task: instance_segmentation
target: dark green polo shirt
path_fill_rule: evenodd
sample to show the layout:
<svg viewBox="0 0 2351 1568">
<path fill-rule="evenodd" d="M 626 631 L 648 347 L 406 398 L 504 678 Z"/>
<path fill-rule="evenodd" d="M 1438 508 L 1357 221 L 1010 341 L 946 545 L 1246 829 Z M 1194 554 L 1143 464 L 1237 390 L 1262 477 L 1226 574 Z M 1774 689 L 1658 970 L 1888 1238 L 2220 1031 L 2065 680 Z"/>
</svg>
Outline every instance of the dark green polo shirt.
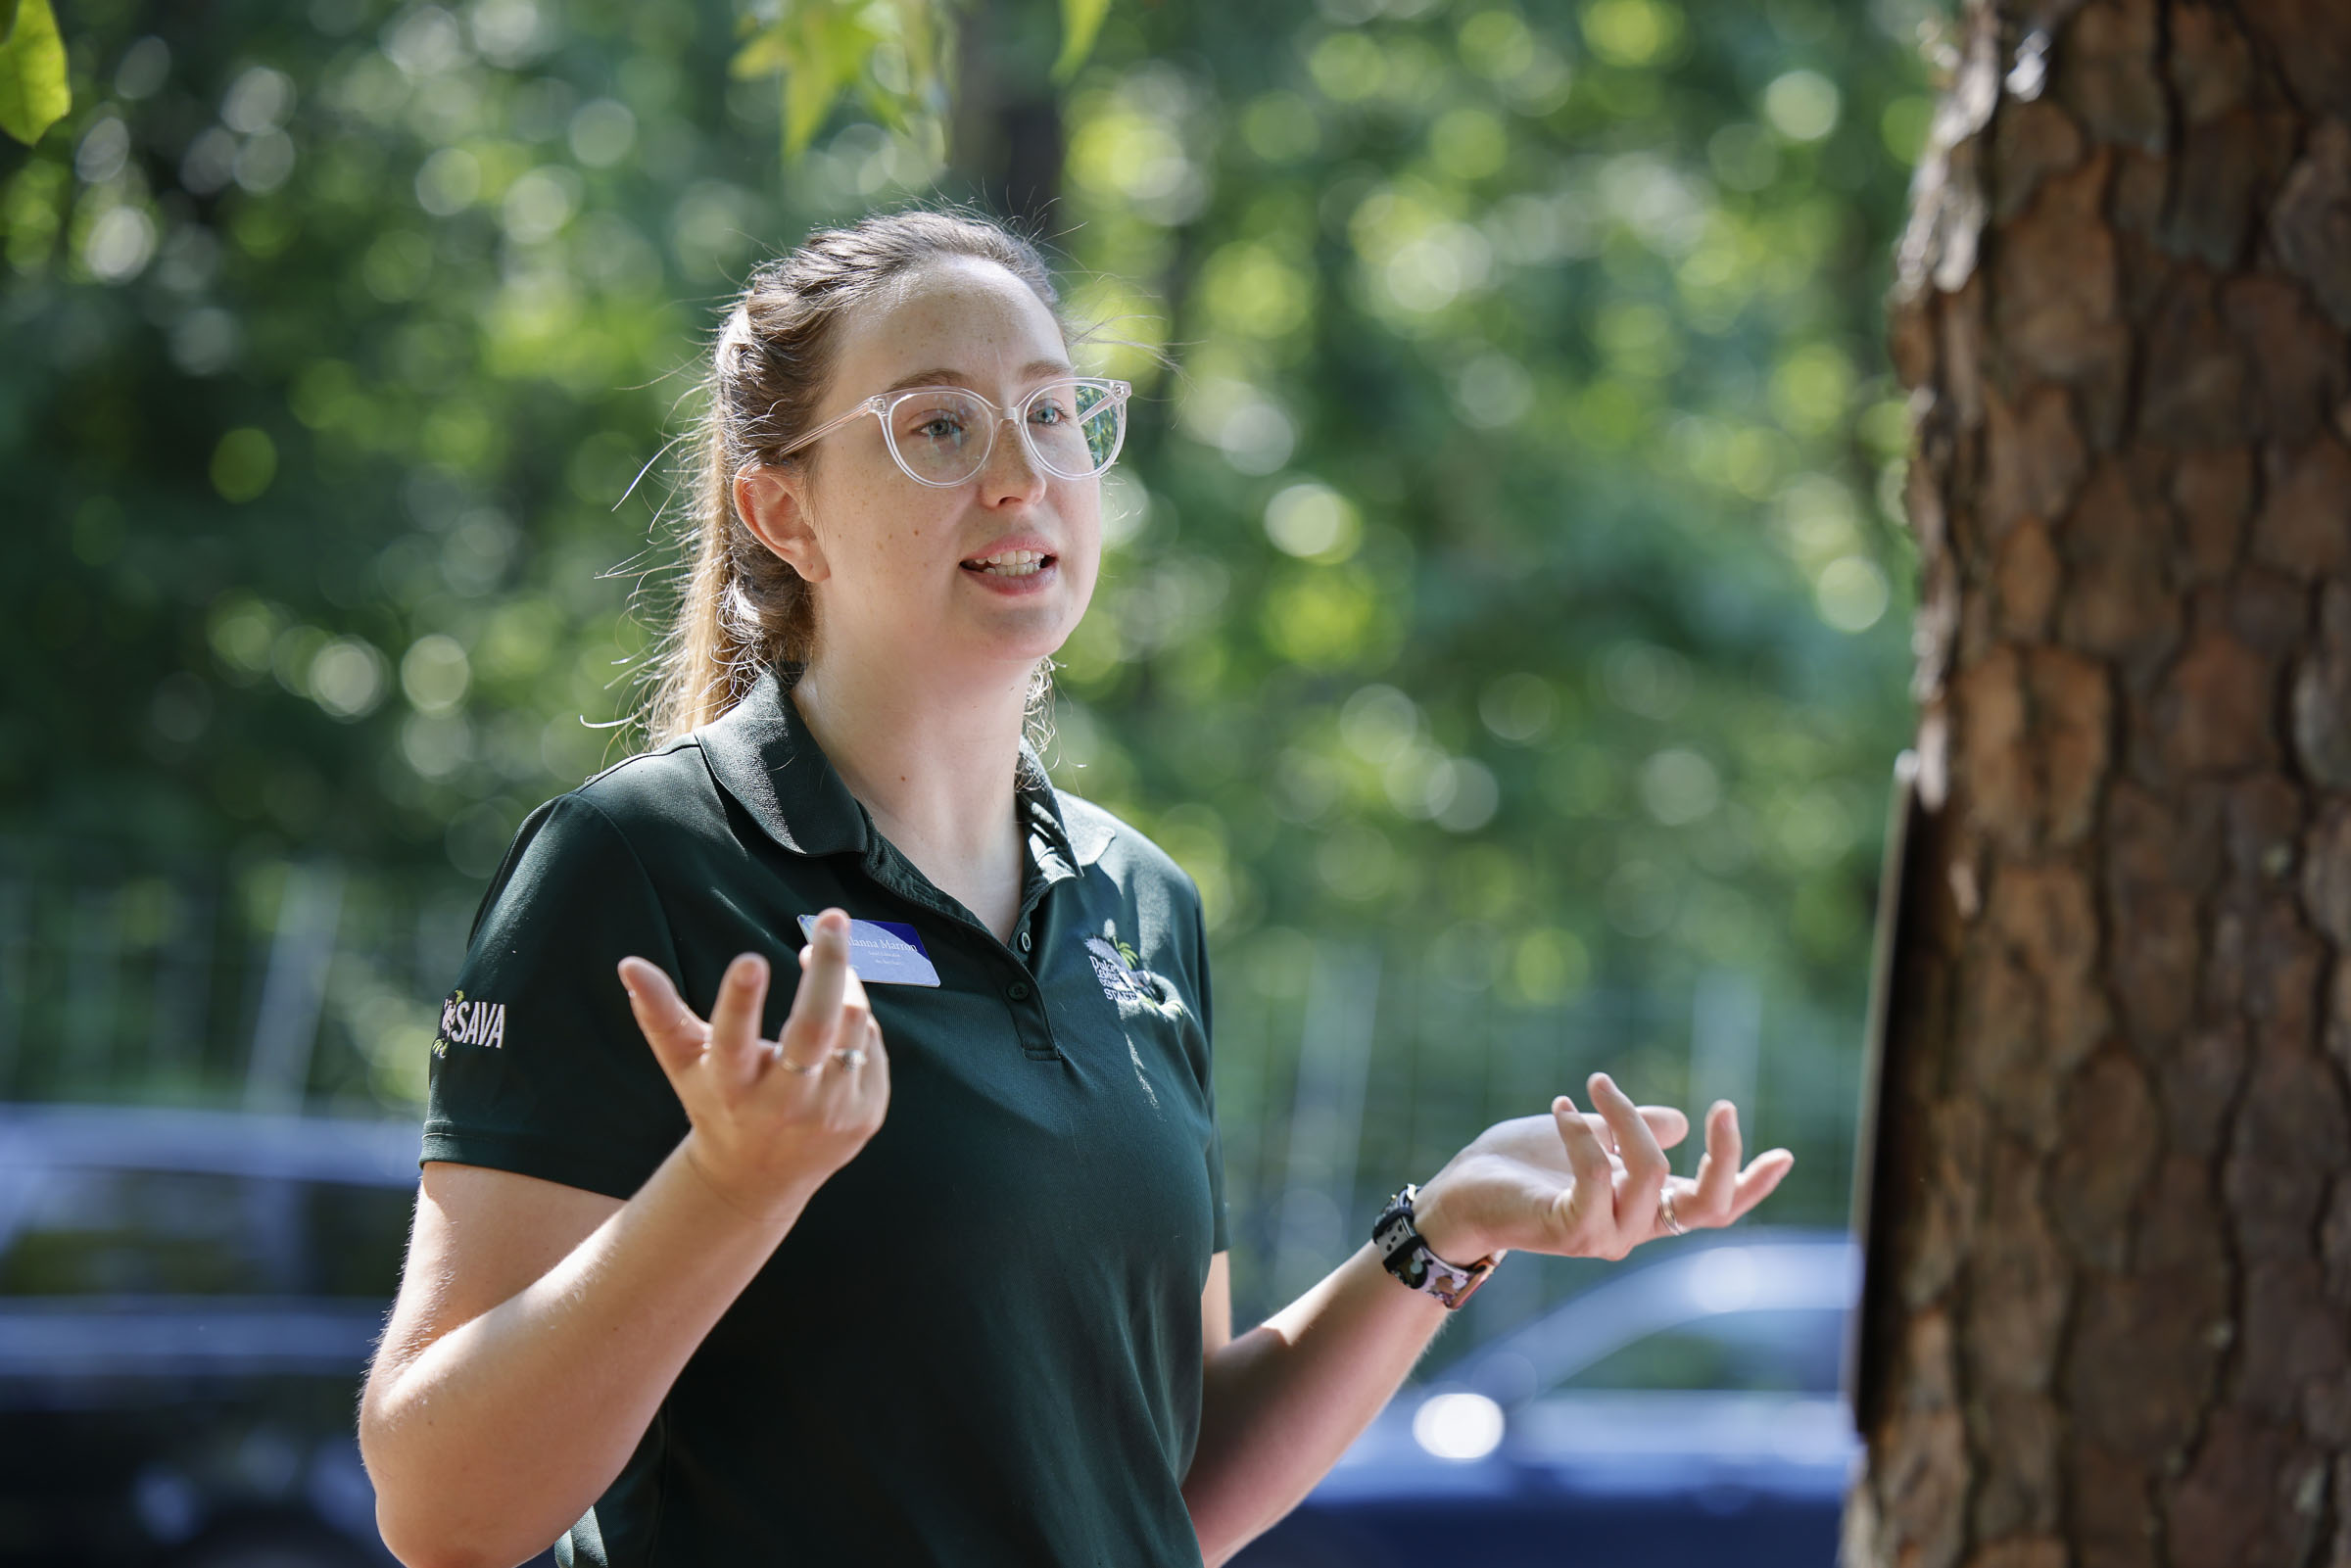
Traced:
<svg viewBox="0 0 2351 1568">
<path fill-rule="evenodd" d="M 1197 888 L 1161 849 L 1112 814 L 1032 778 L 1016 793 L 1028 838 L 1019 925 L 1009 946 L 899 855 L 839 778 L 772 672 L 735 712 L 664 750 L 626 761 L 529 816 L 487 892 L 434 1053 L 422 1158 L 512 1170 L 626 1199 L 688 1130 L 685 1117 L 632 1017 L 614 964 L 631 952 L 662 966 L 705 1017 L 726 964 L 745 949 L 771 955 L 770 1038 L 789 1013 L 801 917 L 838 904 L 855 918 L 914 927 L 940 983 L 868 986 L 891 1062 L 892 1100 L 878 1135 L 835 1176 L 688 1362 L 624 1472 L 569 1536 L 565 1561 L 617 1565 L 1196 1565 L 1201 1558 L 1178 1488 L 1194 1451 L 1201 1389 L 1200 1303 L 1212 1255 L 1227 1244 L 1211 1071 L 1205 941 Z"/>
</svg>

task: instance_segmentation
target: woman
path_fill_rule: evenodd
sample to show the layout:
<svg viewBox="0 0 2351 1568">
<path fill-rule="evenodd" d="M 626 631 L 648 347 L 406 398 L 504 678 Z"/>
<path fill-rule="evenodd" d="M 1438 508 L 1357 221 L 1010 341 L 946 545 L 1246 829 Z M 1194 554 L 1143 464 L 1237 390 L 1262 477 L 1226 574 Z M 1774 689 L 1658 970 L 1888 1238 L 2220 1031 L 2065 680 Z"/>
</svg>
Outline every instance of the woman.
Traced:
<svg viewBox="0 0 2351 1568">
<path fill-rule="evenodd" d="M 1076 377 L 1053 285 L 1031 246 L 987 222 L 917 210 L 824 233 L 751 280 L 715 346 L 696 560 L 653 711 L 655 746 L 532 814 L 487 895 L 435 1052 L 420 1200 L 402 1291 L 368 1383 L 360 1423 L 386 1542 L 415 1568 L 514 1564 L 562 1535 L 565 1561 L 1160 1565 L 1221 1561 L 1297 1502 L 1383 1404 L 1448 1314 L 1507 1250 L 1617 1257 L 1655 1234 L 1733 1221 L 1774 1188 L 1792 1162 L 1777 1150 L 1742 1169 L 1735 1111 L 1715 1105 L 1697 1180 L 1669 1179 L 1663 1153 L 1687 1122 L 1592 1078 L 1593 1115 L 1568 1104 L 1491 1128 L 1382 1218 L 1377 1239 L 1267 1324 L 1233 1338 L 1208 1033 L 1209 984 L 1197 889 L 1143 834 L 1047 783 L 1023 732 L 1048 663 L 1087 607 L 1100 554 L 1100 480 L 1124 437 L 1125 386 Z M 766 953 L 798 947 L 792 985 L 771 984 Z"/>
</svg>

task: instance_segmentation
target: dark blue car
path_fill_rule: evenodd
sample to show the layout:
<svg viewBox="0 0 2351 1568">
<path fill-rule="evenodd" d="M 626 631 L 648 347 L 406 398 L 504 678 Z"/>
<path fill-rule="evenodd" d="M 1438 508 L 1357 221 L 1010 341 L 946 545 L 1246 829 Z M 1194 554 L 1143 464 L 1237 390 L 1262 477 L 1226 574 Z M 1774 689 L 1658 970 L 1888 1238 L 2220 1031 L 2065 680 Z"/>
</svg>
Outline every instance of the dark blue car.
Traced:
<svg viewBox="0 0 2351 1568">
<path fill-rule="evenodd" d="M 1638 1263 L 1447 1368 L 1439 1382 L 1406 1388 L 1290 1517 L 1232 1560 L 1237 1568 L 1416 1568 L 1438 1561 L 1475 1562 L 1482 1568 L 1834 1568 L 1844 1495 L 1860 1447 L 1838 1384 L 1847 1325 L 1859 1289 L 1859 1250 L 1842 1233 L 1755 1227 L 1657 1245 L 1655 1260 Z"/>
<path fill-rule="evenodd" d="M 374 1498 L 354 1440 L 356 1394 L 395 1289 L 413 1200 L 418 1135 L 412 1123 L 127 1107 L 0 1106 L 0 1561 L 25 1568 L 167 1565 L 175 1568 L 355 1568 L 391 1563 L 373 1528 Z"/>
</svg>

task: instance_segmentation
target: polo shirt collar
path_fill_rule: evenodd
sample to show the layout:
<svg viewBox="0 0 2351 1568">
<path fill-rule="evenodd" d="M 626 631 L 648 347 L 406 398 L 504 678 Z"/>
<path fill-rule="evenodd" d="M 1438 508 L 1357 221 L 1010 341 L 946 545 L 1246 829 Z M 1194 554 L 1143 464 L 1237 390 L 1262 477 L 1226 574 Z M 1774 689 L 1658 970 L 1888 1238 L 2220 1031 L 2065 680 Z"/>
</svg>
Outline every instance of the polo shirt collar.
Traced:
<svg viewBox="0 0 2351 1568">
<path fill-rule="evenodd" d="M 1073 822 L 1061 792 L 1051 784 L 1041 759 L 1026 736 L 1021 743 L 1021 762 L 1016 781 L 1016 800 L 1031 833 L 1040 866 L 1045 866 L 1045 852 L 1048 848 L 1061 858 L 1072 874 L 1097 862 L 1116 832 L 1100 812 L 1086 812 Z M 1045 867 L 1049 878 L 1056 874 L 1051 866 Z"/>
<path fill-rule="evenodd" d="M 866 850 L 871 839 L 870 819 L 813 738 L 784 687 L 781 667 L 769 667 L 735 707 L 696 733 L 714 778 L 781 846 L 795 853 L 811 856 Z"/>
<path fill-rule="evenodd" d="M 715 781 L 785 849 L 810 857 L 844 852 L 871 853 L 876 835 L 869 813 L 855 798 L 813 737 L 787 690 L 785 666 L 766 669 L 734 709 L 695 733 Z M 1048 857 L 1060 859 L 1072 873 L 1098 860 L 1116 832 L 1097 813 L 1086 812 L 1073 831 L 1059 791 L 1048 780 L 1034 748 L 1024 738 L 1016 803 L 1040 868 L 1053 875 Z"/>
</svg>

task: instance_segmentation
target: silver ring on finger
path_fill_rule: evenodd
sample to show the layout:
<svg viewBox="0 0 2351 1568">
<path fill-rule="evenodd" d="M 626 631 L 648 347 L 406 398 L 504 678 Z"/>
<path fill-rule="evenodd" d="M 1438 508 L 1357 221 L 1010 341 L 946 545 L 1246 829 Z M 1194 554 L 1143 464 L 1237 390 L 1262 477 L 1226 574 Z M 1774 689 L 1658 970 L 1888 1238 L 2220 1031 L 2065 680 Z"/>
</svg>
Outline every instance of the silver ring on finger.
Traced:
<svg viewBox="0 0 2351 1568">
<path fill-rule="evenodd" d="M 867 1051 L 861 1047 L 852 1047 L 836 1052 L 830 1060 L 829 1065 L 837 1065 L 853 1069 L 862 1066 L 867 1059 Z"/>
<path fill-rule="evenodd" d="M 1687 1234 L 1688 1228 L 1678 1219 L 1674 1209 L 1672 1189 L 1669 1182 L 1661 1191 L 1659 1209 L 1659 1219 L 1667 1235 L 1680 1236 Z"/>
<path fill-rule="evenodd" d="M 813 1075 L 822 1071 L 826 1064 L 826 1059 L 821 1059 L 813 1063 L 805 1064 L 796 1063 L 784 1056 L 779 1048 L 777 1055 L 777 1064 L 785 1069 L 798 1075 Z"/>
</svg>

